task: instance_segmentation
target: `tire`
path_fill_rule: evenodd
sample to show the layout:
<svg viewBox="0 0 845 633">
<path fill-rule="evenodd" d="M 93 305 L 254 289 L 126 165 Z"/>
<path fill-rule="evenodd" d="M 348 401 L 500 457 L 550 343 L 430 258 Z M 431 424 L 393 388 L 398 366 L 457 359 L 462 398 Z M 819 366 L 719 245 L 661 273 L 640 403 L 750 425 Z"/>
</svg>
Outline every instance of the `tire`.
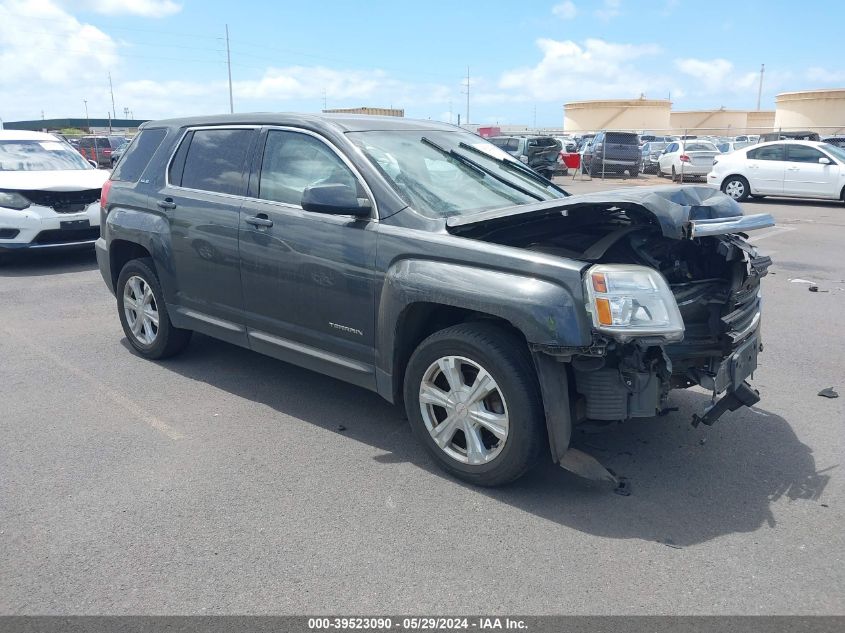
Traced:
<svg viewBox="0 0 845 633">
<path fill-rule="evenodd" d="M 192 331 L 176 328 L 171 323 L 161 287 L 150 258 L 130 260 L 120 272 L 116 288 L 116 292 L 119 316 L 126 338 L 139 355 L 152 360 L 163 359 L 176 355 L 186 347 L 190 340 Z M 145 317 L 138 317 L 138 309 L 125 305 L 128 299 L 135 299 L 142 307 Z M 154 312 L 158 321 L 155 325 L 151 316 Z M 132 329 L 140 320 L 141 324 Z"/>
<path fill-rule="evenodd" d="M 480 486 L 499 486 L 517 479 L 533 466 L 546 442 L 544 413 L 535 371 L 525 343 L 504 328 L 488 323 L 466 323 L 444 329 L 425 339 L 412 354 L 405 374 L 404 398 L 407 415 L 415 434 L 442 468 L 461 480 Z M 482 371 L 493 386 L 483 399 L 472 400 L 472 392 Z M 473 434 L 475 451 L 468 447 L 466 428 Z M 460 384 L 456 390 L 447 378 L 448 373 Z M 441 428 L 448 434 L 435 439 L 436 430 Z M 444 427 L 451 416 L 455 421 Z M 487 420 L 485 424 L 478 424 L 479 418 Z M 424 389 L 429 398 L 423 399 Z"/>
<path fill-rule="evenodd" d="M 658 165 L 656 169 L 656 174 L 659 178 L 663 178 L 666 176 L 665 175 L 660 166 Z"/>
<path fill-rule="evenodd" d="M 672 167 L 671 176 L 672 182 L 679 182 L 681 181 L 679 177 L 677 175 L 674 166 Z"/>
<path fill-rule="evenodd" d="M 721 191 L 735 200 L 739 202 L 746 200 L 748 198 L 750 190 L 749 183 L 743 176 L 733 175 L 726 178 L 723 182 L 721 187 Z"/>
</svg>

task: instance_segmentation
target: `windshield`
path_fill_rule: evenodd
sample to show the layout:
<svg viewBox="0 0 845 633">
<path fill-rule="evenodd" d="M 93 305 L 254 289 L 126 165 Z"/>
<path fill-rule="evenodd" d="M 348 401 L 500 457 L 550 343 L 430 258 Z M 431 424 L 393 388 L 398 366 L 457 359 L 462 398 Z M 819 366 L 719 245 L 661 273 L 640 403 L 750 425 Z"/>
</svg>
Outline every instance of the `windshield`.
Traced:
<svg viewBox="0 0 845 633">
<path fill-rule="evenodd" d="M 705 151 L 718 152 L 718 149 L 711 143 L 700 142 L 696 143 L 689 143 L 685 144 L 685 151 Z"/>
<path fill-rule="evenodd" d="M 423 215 L 435 218 L 472 214 L 491 209 L 565 197 L 565 192 L 513 159 L 491 143 L 473 134 L 459 131 L 418 130 L 414 131 L 372 131 L 347 133 L 349 137 L 382 173 L 408 205 Z"/>
<path fill-rule="evenodd" d="M 68 144 L 62 141 L 38 140 L 0 140 L 0 171 L 44 171 L 93 169 L 86 159 Z"/>
<path fill-rule="evenodd" d="M 830 154 L 843 163 L 845 163 L 845 149 L 828 143 L 823 143 L 818 147 Z"/>
</svg>

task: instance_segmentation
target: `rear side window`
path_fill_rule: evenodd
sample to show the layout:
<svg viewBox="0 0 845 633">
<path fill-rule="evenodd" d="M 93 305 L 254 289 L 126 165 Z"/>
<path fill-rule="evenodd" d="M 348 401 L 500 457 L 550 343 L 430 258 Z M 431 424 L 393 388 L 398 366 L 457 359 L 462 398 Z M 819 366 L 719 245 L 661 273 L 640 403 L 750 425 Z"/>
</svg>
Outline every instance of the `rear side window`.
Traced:
<svg viewBox="0 0 845 633">
<path fill-rule="evenodd" d="M 517 151 L 519 148 L 519 139 L 517 138 L 512 138 L 508 140 L 506 149 L 509 151 Z"/>
<path fill-rule="evenodd" d="M 172 183 L 186 188 L 237 195 L 244 194 L 244 172 L 246 157 L 255 131 L 249 129 L 208 129 L 195 131 L 191 140 L 182 141 L 191 143 L 188 148 L 180 183 Z"/>
<path fill-rule="evenodd" d="M 126 150 L 122 158 L 118 163 L 110 179 L 120 181 L 137 182 L 140 178 L 152 156 L 161 144 L 166 135 L 166 129 L 144 129 L 135 137 Z"/>
<path fill-rule="evenodd" d="M 608 132 L 606 136 L 606 142 L 611 143 L 633 145 L 639 145 L 639 136 L 631 133 L 626 133 Z"/>
<path fill-rule="evenodd" d="M 747 152 L 747 158 L 755 160 L 764 160 L 781 161 L 785 160 L 785 145 L 781 144 L 774 145 L 756 148 Z"/>
</svg>

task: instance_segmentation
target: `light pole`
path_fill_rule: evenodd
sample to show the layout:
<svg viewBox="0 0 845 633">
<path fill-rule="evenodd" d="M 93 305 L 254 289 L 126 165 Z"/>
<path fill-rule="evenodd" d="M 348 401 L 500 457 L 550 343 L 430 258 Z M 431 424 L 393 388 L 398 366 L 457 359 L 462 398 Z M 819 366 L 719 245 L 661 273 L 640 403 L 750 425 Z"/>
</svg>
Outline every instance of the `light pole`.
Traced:
<svg viewBox="0 0 845 633">
<path fill-rule="evenodd" d="M 87 100 L 83 99 L 83 100 L 85 107 L 86 123 L 87 129 L 87 131 L 90 135 L 91 131 L 90 126 L 90 121 L 88 113 L 87 102 Z"/>
</svg>

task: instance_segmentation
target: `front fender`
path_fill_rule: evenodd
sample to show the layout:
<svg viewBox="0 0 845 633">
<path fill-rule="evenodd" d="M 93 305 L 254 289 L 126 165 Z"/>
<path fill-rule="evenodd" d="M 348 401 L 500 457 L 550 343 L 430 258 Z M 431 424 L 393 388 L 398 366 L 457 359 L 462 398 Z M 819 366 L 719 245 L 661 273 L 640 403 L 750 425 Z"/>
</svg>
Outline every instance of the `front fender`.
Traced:
<svg viewBox="0 0 845 633">
<path fill-rule="evenodd" d="M 502 318 L 521 331 L 529 343 L 539 345 L 575 347 L 590 345 L 590 326 L 580 299 L 580 286 L 578 299 L 562 285 L 526 274 L 507 272 L 474 266 L 417 259 L 406 259 L 396 263 L 386 272 L 378 316 L 379 347 L 383 350 L 393 350 L 395 327 L 403 310 L 412 304 L 422 302 L 457 307 Z"/>
</svg>

